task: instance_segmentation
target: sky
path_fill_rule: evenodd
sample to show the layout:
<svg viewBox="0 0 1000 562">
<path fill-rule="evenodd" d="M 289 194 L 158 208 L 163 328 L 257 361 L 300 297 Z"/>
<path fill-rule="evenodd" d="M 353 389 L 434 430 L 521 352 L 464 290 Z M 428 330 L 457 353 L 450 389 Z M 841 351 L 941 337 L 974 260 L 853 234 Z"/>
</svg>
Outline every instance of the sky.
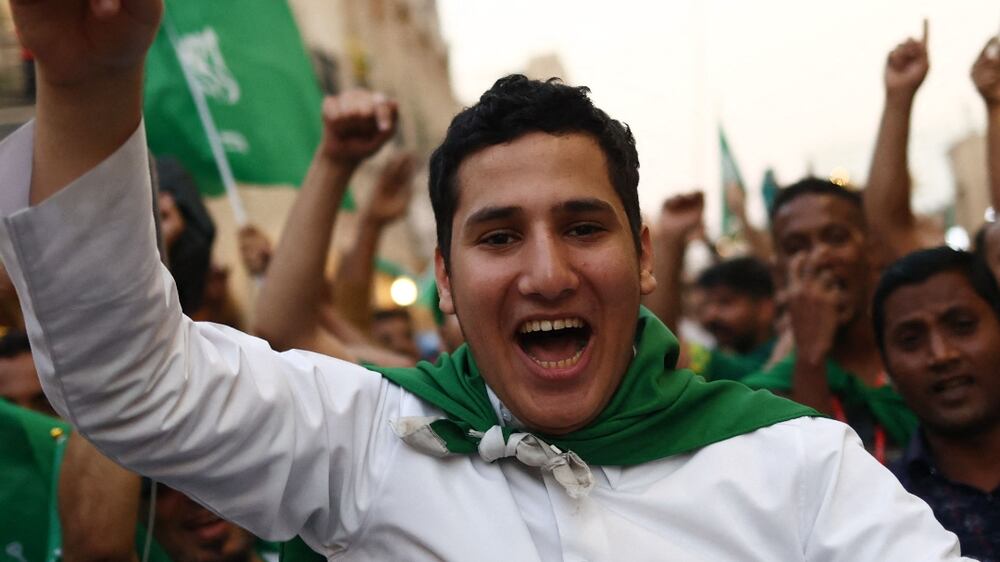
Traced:
<svg viewBox="0 0 1000 562">
<path fill-rule="evenodd" d="M 954 141 L 985 128 L 985 111 L 968 73 L 987 38 L 1000 32 L 1000 4 L 995 0 L 841 0 L 827 3 L 810 0 L 686 0 L 659 2 L 632 0 L 438 0 L 443 35 L 449 44 L 452 84 L 461 103 L 472 104 L 500 75 L 521 71 L 532 57 L 555 52 L 561 60 L 571 84 L 590 86 L 595 103 L 633 128 L 640 156 L 640 201 L 647 215 L 655 211 L 666 196 L 699 188 L 707 191 L 709 230 L 718 227 L 720 170 L 717 129 L 722 125 L 750 191 L 751 218 L 763 222 L 763 205 L 757 196 L 765 169 L 773 167 L 780 183 L 791 183 L 810 171 L 826 177 L 836 168 L 846 168 L 854 183 L 864 184 L 883 101 L 882 71 L 887 54 L 897 43 L 920 33 L 923 17 L 929 18 L 930 73 L 917 96 L 912 125 L 910 158 L 915 184 L 915 208 L 930 212 L 948 205 L 954 188 L 945 152 Z"/>
</svg>

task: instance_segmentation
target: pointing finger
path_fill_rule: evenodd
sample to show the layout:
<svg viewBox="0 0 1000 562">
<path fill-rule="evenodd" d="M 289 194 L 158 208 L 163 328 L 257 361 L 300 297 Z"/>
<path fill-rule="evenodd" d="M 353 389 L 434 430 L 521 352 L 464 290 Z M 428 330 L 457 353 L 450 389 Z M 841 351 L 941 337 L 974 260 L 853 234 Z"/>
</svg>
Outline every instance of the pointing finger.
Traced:
<svg viewBox="0 0 1000 562">
<path fill-rule="evenodd" d="M 377 124 L 380 131 L 385 132 L 389 131 L 395 126 L 395 112 L 396 108 L 395 103 L 390 101 L 381 93 L 374 94 L 374 110 Z"/>
</svg>

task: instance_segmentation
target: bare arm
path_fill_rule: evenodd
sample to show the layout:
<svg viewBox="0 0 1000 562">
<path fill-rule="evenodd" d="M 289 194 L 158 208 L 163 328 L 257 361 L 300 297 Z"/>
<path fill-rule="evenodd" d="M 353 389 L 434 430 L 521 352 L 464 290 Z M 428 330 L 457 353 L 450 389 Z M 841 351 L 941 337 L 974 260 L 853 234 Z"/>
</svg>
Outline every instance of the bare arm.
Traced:
<svg viewBox="0 0 1000 562">
<path fill-rule="evenodd" d="M 790 399 L 825 413 L 830 413 L 832 408 L 832 396 L 826 376 L 826 362 L 832 350 L 838 323 L 837 314 L 837 294 L 829 277 L 816 268 L 808 255 L 801 254 L 792 258 L 789 267 L 789 282 L 786 291 L 787 304 L 796 351 Z"/>
<path fill-rule="evenodd" d="M 989 40 L 979 56 L 972 69 L 972 78 L 985 103 L 987 111 L 987 158 L 989 175 L 991 202 L 994 209 L 1000 209 L 1000 41 L 995 37 Z"/>
<path fill-rule="evenodd" d="M 885 104 L 874 151 L 867 188 L 864 193 L 866 218 L 870 229 L 883 250 L 882 263 L 888 263 L 903 255 L 921 247 L 915 216 L 910 206 L 911 186 L 907 154 L 913 100 L 928 71 L 929 66 L 927 50 L 927 22 L 924 21 L 924 37 L 920 40 L 910 39 L 896 47 L 889 55 L 885 70 Z"/>
<path fill-rule="evenodd" d="M 115 561 L 130 562 L 137 560 L 134 540 L 139 507 L 140 477 L 122 468 L 102 454 L 78 434 L 74 433 L 69 439 L 60 475 L 59 490 L 59 514 L 62 531 L 64 561 L 69 562 Z"/>
<path fill-rule="evenodd" d="M 374 276 L 374 265 L 380 240 L 386 226 L 402 217 L 407 212 L 411 191 L 411 183 L 414 170 L 413 158 L 406 153 L 397 155 L 385 166 L 376 184 L 372 198 L 360 217 L 359 228 L 355 242 L 343 257 L 343 266 L 338 269 L 334 284 L 334 294 L 336 306 L 353 325 L 367 332 L 371 322 L 371 307 Z"/>
<path fill-rule="evenodd" d="M 703 194 L 698 192 L 673 197 L 665 201 L 655 230 L 654 241 L 654 275 L 657 280 L 657 288 L 644 298 L 644 304 L 672 331 L 677 332 L 682 314 L 682 301 L 684 260 L 688 243 L 703 228 L 702 219 L 704 204 Z"/>
<path fill-rule="evenodd" d="M 336 337 L 323 329 L 319 310 L 326 294 L 325 267 L 333 229 L 340 204 L 350 178 L 362 160 L 377 151 L 392 134 L 395 124 L 395 105 L 370 92 L 352 91 L 335 98 L 328 98 L 324 104 L 324 137 L 312 163 L 301 191 L 289 216 L 279 244 L 272 258 L 265 281 L 258 297 L 255 331 L 279 348 L 303 348 L 353 360 L 354 358 Z"/>
</svg>

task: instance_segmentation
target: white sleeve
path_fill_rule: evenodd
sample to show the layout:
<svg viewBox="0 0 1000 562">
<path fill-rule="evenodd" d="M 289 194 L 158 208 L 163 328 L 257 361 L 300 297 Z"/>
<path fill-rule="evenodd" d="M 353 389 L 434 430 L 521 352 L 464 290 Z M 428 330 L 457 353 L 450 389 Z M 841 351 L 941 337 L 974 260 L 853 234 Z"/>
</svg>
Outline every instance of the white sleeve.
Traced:
<svg viewBox="0 0 1000 562">
<path fill-rule="evenodd" d="M 962 560 L 957 536 L 942 527 L 927 504 L 906 491 L 894 476 L 864 449 L 860 439 L 847 425 L 824 419 L 811 419 L 804 423 L 800 444 L 804 469 L 801 487 L 804 546 L 805 560 L 819 562 L 854 561 L 907 562 L 917 560 L 930 562 Z"/>
<path fill-rule="evenodd" d="M 159 261 L 155 238 L 145 136 L 142 126 L 113 156 L 36 207 L 27 208 L 30 182 L 32 131 L 30 125 L 0 144 L 0 253 L 20 296 L 39 376 L 54 407 L 105 453 L 127 467 L 183 491 L 219 513 L 268 539 L 283 539 L 302 533 L 313 546 L 324 544 L 364 511 L 394 445 L 382 414 L 399 404 L 400 391 L 375 373 L 348 363 L 306 352 L 277 353 L 261 340 L 222 326 L 194 322 L 182 315 L 172 277 Z"/>
</svg>

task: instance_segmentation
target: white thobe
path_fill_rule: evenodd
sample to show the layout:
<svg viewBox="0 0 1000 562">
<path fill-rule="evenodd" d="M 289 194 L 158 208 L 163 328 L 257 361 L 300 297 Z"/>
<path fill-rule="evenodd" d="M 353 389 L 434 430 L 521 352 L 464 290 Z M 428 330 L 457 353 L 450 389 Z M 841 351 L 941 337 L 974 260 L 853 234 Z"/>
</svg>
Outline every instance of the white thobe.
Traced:
<svg viewBox="0 0 1000 562">
<path fill-rule="evenodd" d="M 0 252 L 21 298 L 39 374 L 53 406 L 106 454 L 138 472 L 182 490 L 217 513 L 268 539 L 287 539 L 299 533 L 314 549 L 336 560 L 495 560 L 874 561 L 957 560 L 958 540 L 938 524 L 926 504 L 906 492 L 864 449 L 848 426 L 825 419 L 803 418 L 781 423 L 684 454 L 632 467 L 593 467 L 597 485 L 585 498 L 573 499 L 551 477 L 508 458 L 490 464 L 474 454 L 437 459 L 408 447 L 393 433 L 389 422 L 407 416 L 441 416 L 443 412 L 363 367 L 305 351 L 274 352 L 266 342 L 223 326 L 191 321 L 182 315 L 172 279 L 157 257 L 144 135 L 141 129 L 109 159 L 37 207 L 28 207 L 33 130 L 28 126 L 0 145 Z"/>
</svg>

